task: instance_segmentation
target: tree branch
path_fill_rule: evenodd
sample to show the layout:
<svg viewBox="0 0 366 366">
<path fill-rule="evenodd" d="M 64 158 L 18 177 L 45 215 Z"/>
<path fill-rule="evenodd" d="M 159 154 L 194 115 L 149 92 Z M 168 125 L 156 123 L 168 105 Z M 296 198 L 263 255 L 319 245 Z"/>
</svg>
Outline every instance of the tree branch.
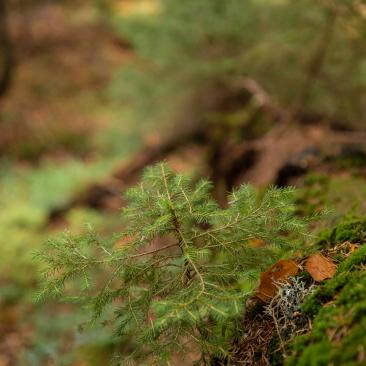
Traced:
<svg viewBox="0 0 366 366">
<path fill-rule="evenodd" d="M 141 257 L 147 255 L 153 254 L 175 246 L 177 246 L 180 244 L 178 243 L 173 243 L 175 244 L 170 244 L 163 247 L 158 248 L 153 250 L 141 253 L 129 256 L 131 257 L 129 258 L 136 258 Z"/>
</svg>

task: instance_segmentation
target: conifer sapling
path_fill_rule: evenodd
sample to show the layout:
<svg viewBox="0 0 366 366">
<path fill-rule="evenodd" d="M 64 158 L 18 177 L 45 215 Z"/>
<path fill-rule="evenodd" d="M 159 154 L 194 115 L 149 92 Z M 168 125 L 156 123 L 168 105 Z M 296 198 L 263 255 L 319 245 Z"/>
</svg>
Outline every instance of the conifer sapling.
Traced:
<svg viewBox="0 0 366 366">
<path fill-rule="evenodd" d="M 123 211 L 125 227 L 118 240 L 100 238 L 92 231 L 77 237 L 69 235 L 49 241 L 38 255 L 45 263 L 44 284 L 41 296 L 70 296 L 69 291 L 74 291 L 76 298 L 92 308 L 93 320 L 99 319 L 107 306 L 114 305 L 115 312 L 108 322 L 116 329 L 117 335 L 129 339 L 134 351 L 121 356 L 122 364 L 170 364 L 172 355 L 178 353 L 184 354 L 195 350 L 200 353 L 199 365 L 207 365 L 211 356 L 228 357 L 229 341 L 235 332 L 235 325 L 243 311 L 244 300 L 251 288 L 250 281 L 286 251 L 294 248 L 294 238 L 305 235 L 306 222 L 295 216 L 292 200 L 292 189 L 269 188 L 263 195 L 258 195 L 250 185 L 244 185 L 230 194 L 228 208 L 220 208 L 211 197 L 212 184 L 204 179 L 194 184 L 187 176 L 176 174 L 165 164 L 161 163 L 146 170 L 141 183 L 127 192 L 128 205 Z M 252 246 L 253 241 L 259 239 L 267 244 L 260 247 Z"/>
</svg>

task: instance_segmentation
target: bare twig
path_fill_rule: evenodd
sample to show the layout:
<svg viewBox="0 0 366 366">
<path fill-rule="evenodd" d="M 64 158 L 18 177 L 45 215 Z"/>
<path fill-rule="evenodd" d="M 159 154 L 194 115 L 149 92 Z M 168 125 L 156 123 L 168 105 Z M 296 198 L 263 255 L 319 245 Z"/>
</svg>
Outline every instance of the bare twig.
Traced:
<svg viewBox="0 0 366 366">
<path fill-rule="evenodd" d="M 284 343 L 282 338 L 281 334 L 276 317 L 274 311 L 274 309 L 272 309 L 271 315 L 274 322 L 276 331 L 279 339 L 283 356 L 284 357 L 286 358 L 287 356 Z"/>
</svg>

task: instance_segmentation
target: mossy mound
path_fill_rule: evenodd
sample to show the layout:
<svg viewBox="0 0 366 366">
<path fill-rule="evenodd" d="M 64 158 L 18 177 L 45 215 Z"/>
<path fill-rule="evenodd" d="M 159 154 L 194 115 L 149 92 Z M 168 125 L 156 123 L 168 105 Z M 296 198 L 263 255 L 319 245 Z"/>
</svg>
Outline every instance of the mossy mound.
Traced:
<svg viewBox="0 0 366 366">
<path fill-rule="evenodd" d="M 316 244 L 322 247 L 334 247 L 337 243 L 341 243 L 347 241 L 351 243 L 362 243 L 366 241 L 366 217 L 357 218 L 353 217 L 346 217 L 342 222 L 332 229 L 328 229 L 323 231 L 319 236 L 319 238 Z"/>
<path fill-rule="evenodd" d="M 334 245 L 347 241 L 360 244 L 357 249 L 343 257 L 335 276 L 318 287 L 315 292 L 306 299 L 302 307 L 303 311 L 312 321 L 311 331 L 295 338 L 288 346 L 289 357 L 282 362 L 286 366 L 309 366 L 366 365 L 366 245 L 365 241 L 366 225 L 366 218 L 354 219 L 349 218 L 333 229 L 324 234 L 319 243 L 326 245 Z"/>
<path fill-rule="evenodd" d="M 306 257 L 298 261 L 304 268 L 281 294 L 275 297 L 270 304 L 259 302 L 255 297 L 248 303 L 242 326 L 242 336 L 238 335 L 239 341 L 234 342 L 232 361 L 229 365 L 239 365 L 304 366 L 341 366 L 366 365 L 366 217 L 346 217 L 336 226 L 321 233 L 315 243 L 318 253 L 323 254 L 337 264 L 337 270 L 331 279 L 316 283 L 306 268 Z M 288 304 L 282 313 L 269 313 L 268 309 L 278 309 L 278 304 Z M 293 294 L 300 300 L 295 312 L 290 311 L 294 307 Z M 218 364 L 228 366 L 226 362 Z M 279 303 L 279 299 L 286 300 Z"/>
</svg>

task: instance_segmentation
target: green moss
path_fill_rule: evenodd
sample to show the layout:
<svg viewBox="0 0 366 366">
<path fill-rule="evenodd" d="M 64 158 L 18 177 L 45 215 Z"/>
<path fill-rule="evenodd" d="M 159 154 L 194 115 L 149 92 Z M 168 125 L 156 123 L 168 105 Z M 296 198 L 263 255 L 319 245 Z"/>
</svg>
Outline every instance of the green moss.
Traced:
<svg viewBox="0 0 366 366">
<path fill-rule="evenodd" d="M 337 226 L 335 233 L 335 238 L 336 242 L 350 241 L 351 242 L 361 242 L 365 241 L 366 237 L 366 218 L 364 218 L 357 220 L 351 218 L 345 222 Z"/>
<path fill-rule="evenodd" d="M 366 156 L 365 152 L 359 151 L 346 151 L 341 154 L 341 155 L 336 157 L 332 160 L 335 164 L 337 166 L 340 168 L 347 169 L 354 169 L 357 174 L 358 169 L 356 168 L 363 168 L 366 164 Z"/>
<path fill-rule="evenodd" d="M 339 268 L 338 269 L 338 273 L 342 274 L 343 272 L 351 270 L 360 265 L 365 263 L 366 261 L 366 245 L 362 245 L 359 249 L 354 252 L 350 257 L 340 264 Z"/>
<path fill-rule="evenodd" d="M 315 245 L 320 248 L 324 247 L 328 247 L 332 241 L 333 231 L 333 230 L 327 228 L 323 230 L 318 234 L 318 236 L 317 240 L 315 244 Z"/>
<path fill-rule="evenodd" d="M 357 218 L 350 216 L 345 218 L 332 229 L 328 228 L 319 233 L 316 243 L 317 247 L 332 247 L 338 243 L 342 243 L 346 241 L 353 243 L 362 243 L 366 241 L 366 217 Z"/>
<path fill-rule="evenodd" d="M 366 346 L 366 272 L 363 265 L 366 261 L 366 245 L 363 245 L 339 265 L 336 275 L 328 281 L 320 285 L 315 292 L 308 297 L 301 308 L 312 320 L 312 332 L 297 337 L 288 347 L 290 355 L 284 362 L 284 366 L 309 366 L 346 365 L 350 366 L 366 364 L 363 354 Z M 366 219 L 348 219 L 335 228 L 327 239 L 331 242 L 348 241 L 360 242 L 364 240 L 366 224 Z"/>
<path fill-rule="evenodd" d="M 328 303 L 318 308 L 318 312 L 313 319 L 313 327 L 311 332 L 296 339 L 290 347 L 292 355 L 285 363 L 286 366 L 304 365 L 327 365 L 331 364 L 338 365 L 359 365 L 363 363 L 357 363 L 359 358 L 359 352 L 366 347 L 366 274 L 364 270 L 359 270 L 348 276 L 343 276 L 340 282 L 333 281 L 333 285 L 327 289 L 329 295 L 332 289 L 335 292 L 339 291 L 338 296 L 334 296 Z M 312 304 L 311 310 L 315 309 L 314 304 L 319 305 L 319 294 L 322 292 L 318 292 L 316 296 L 312 296 L 312 300 L 307 303 L 308 308 Z M 337 287 L 343 285 L 343 289 Z M 347 282 L 343 280 L 347 278 Z"/>
</svg>

